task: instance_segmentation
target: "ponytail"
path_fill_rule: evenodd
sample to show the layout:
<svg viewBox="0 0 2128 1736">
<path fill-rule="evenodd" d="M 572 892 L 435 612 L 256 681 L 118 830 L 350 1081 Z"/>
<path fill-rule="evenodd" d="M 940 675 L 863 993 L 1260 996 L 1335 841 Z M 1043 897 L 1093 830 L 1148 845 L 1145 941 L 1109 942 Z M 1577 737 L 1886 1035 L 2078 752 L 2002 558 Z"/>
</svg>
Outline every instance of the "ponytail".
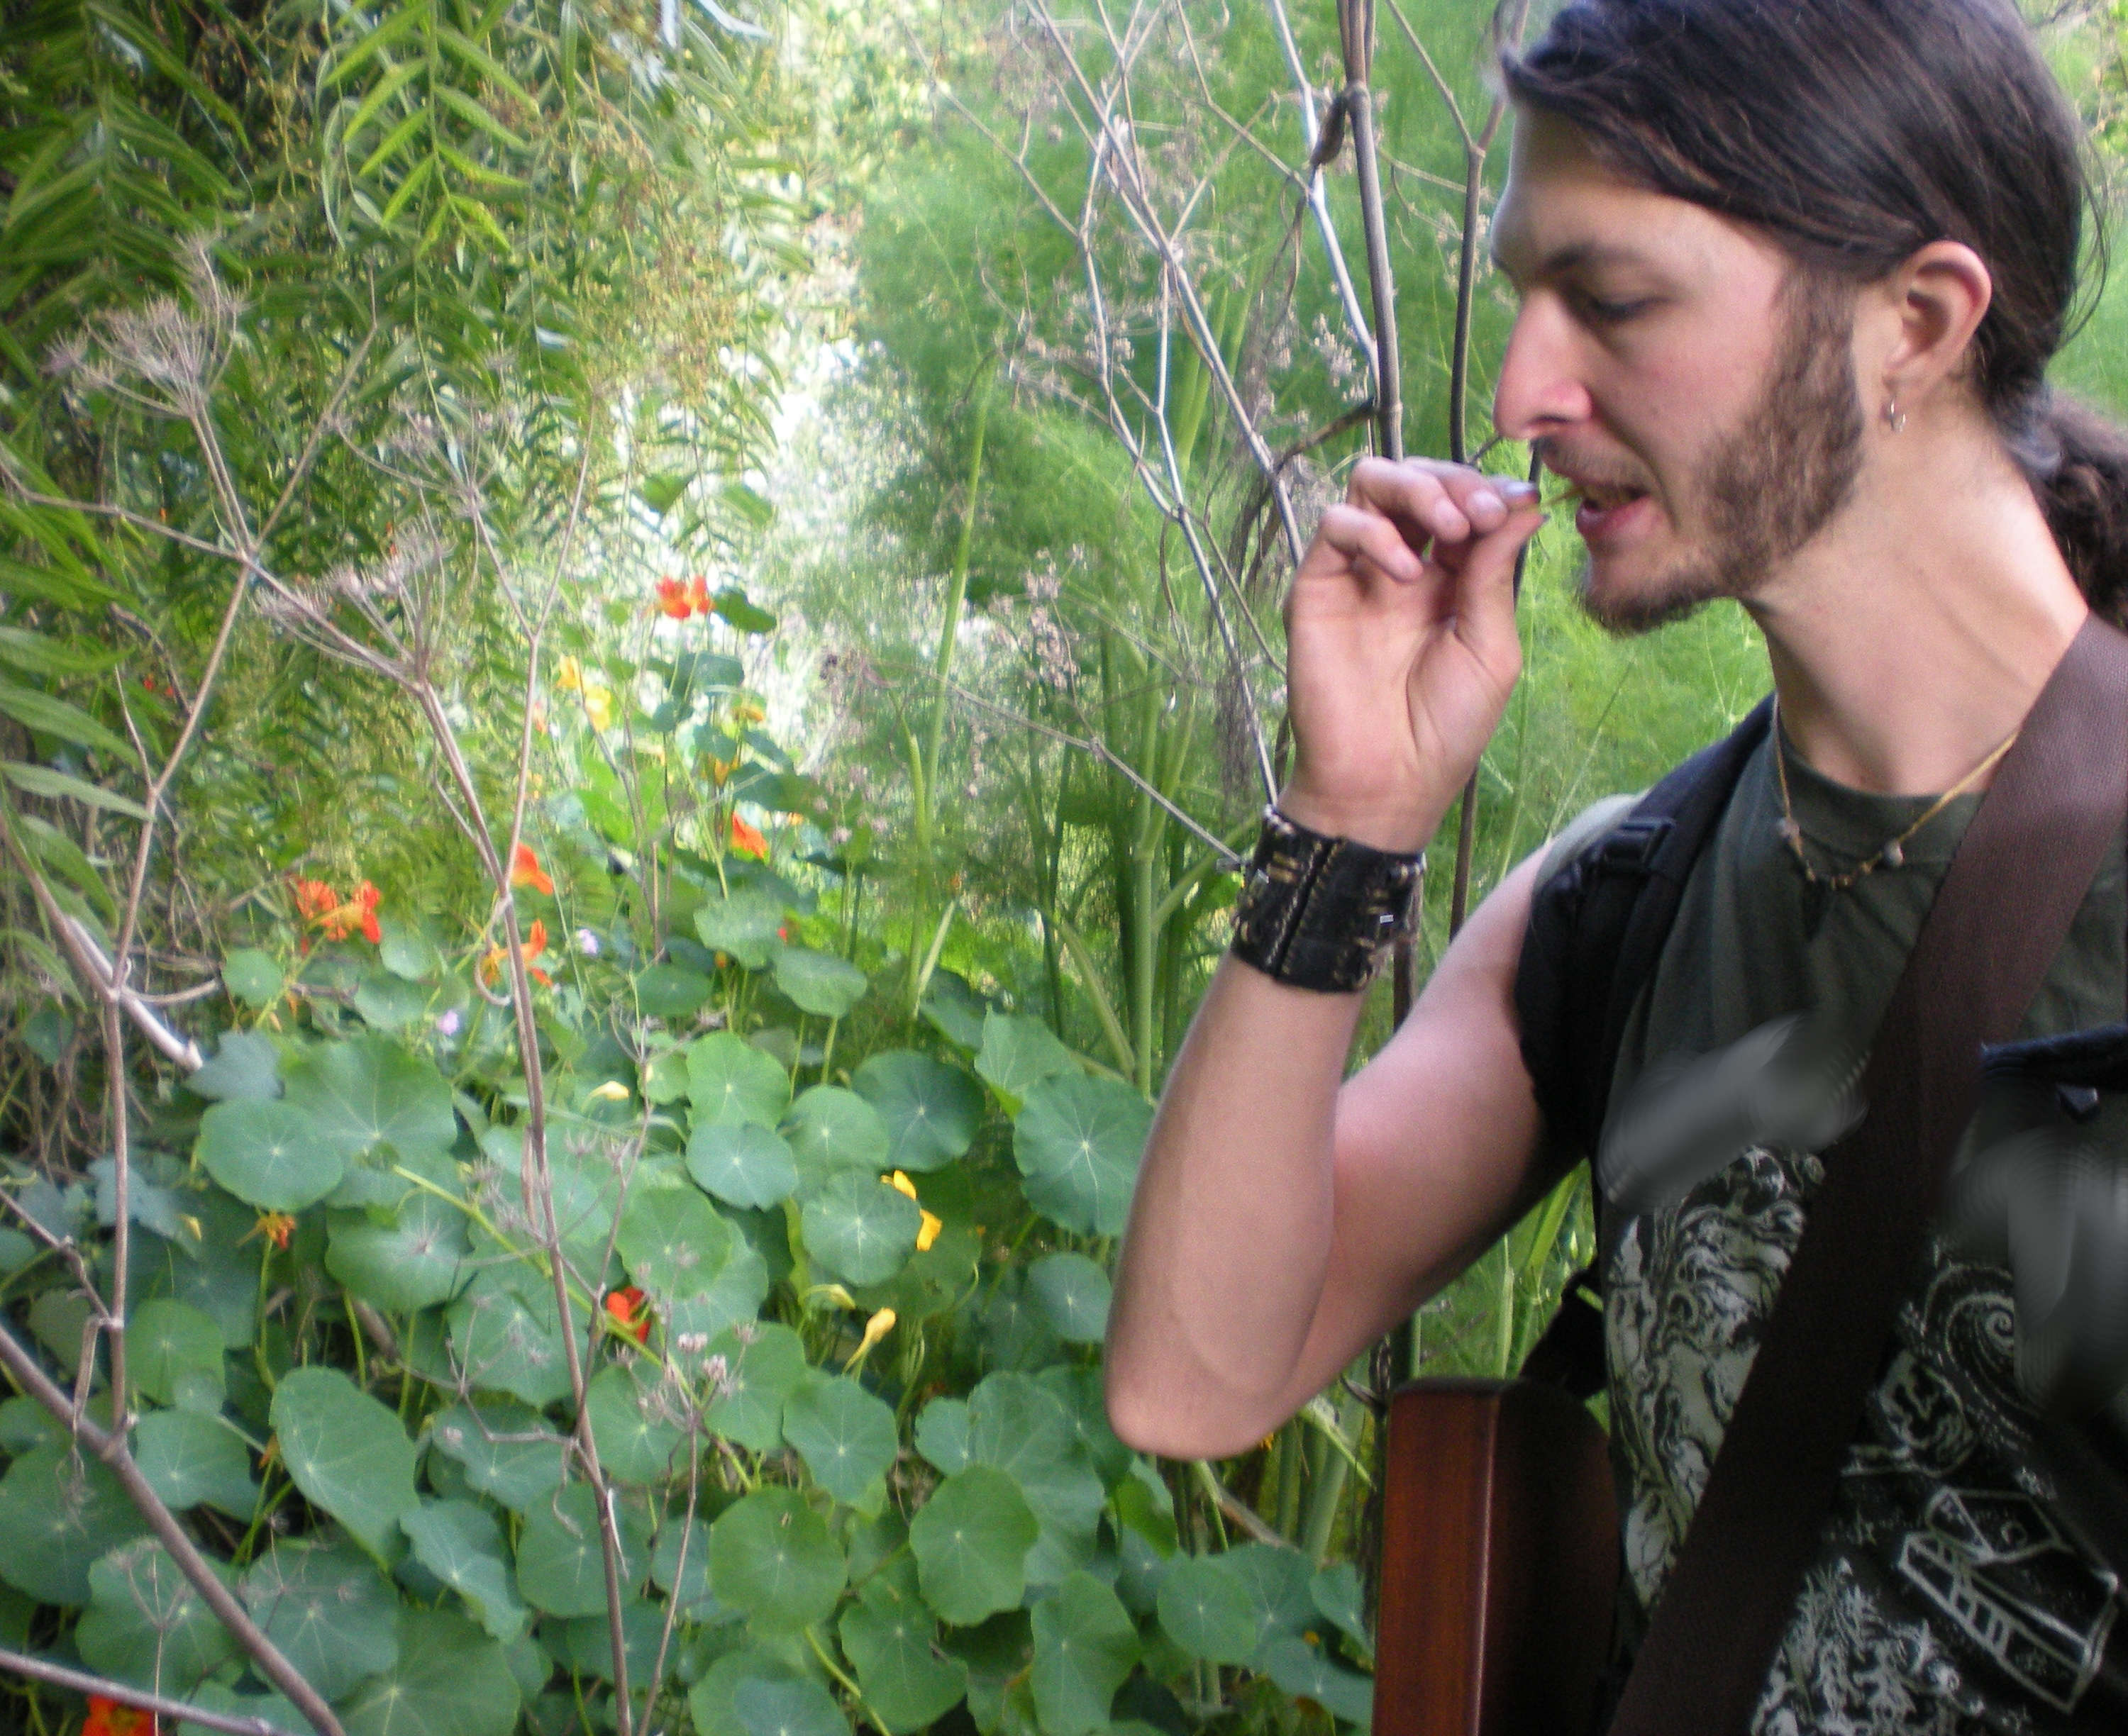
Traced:
<svg viewBox="0 0 2128 1736">
<path fill-rule="evenodd" d="M 2092 608 L 2114 625 L 2128 628 L 2128 429 L 2073 398 L 2042 386 L 2016 429 L 2007 431 L 2008 445 L 2031 485 L 2072 574 Z"/>
</svg>

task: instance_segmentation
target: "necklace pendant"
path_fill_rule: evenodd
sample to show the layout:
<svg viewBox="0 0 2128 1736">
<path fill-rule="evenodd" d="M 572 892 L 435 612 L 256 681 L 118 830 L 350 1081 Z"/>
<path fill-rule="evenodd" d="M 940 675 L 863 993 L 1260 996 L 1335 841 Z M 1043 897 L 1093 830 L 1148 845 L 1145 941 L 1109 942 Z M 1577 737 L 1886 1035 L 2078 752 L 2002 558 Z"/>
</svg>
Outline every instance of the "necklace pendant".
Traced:
<svg viewBox="0 0 2128 1736">
<path fill-rule="evenodd" d="M 1777 826 L 1778 835 L 1790 849 L 1799 849 L 1802 839 L 1801 828 L 1793 817 L 1784 816 Z"/>
<path fill-rule="evenodd" d="M 1895 839 L 1885 844 L 1878 860 L 1885 869 L 1896 870 L 1902 866 L 1904 860 L 1903 850 L 1900 840 Z"/>
</svg>

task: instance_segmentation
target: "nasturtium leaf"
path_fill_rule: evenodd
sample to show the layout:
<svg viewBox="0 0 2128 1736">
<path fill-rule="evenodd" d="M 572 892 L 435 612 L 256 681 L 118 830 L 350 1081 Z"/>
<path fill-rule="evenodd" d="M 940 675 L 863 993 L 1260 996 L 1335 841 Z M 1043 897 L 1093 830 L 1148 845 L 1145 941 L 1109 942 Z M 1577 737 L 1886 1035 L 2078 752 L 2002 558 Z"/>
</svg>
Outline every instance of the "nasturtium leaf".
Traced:
<svg viewBox="0 0 2128 1736">
<path fill-rule="evenodd" d="M 367 1557 L 345 1541 L 278 1543 L 245 1574 L 240 1592 L 249 1613 L 302 1674 L 329 1700 L 337 1700 L 359 1681 L 391 1668 L 398 1658 L 397 1594 Z"/>
<path fill-rule="evenodd" d="M 89 1567 L 90 1604 L 75 1627 L 74 1639 L 85 1663 L 99 1674 L 175 1697 L 184 1697 L 200 1680 L 239 1655 L 237 1644 L 158 1540 L 143 1537 L 120 1546 Z M 227 1584 L 232 1577 L 223 1566 L 209 1558 L 209 1570 Z"/>
<path fill-rule="evenodd" d="M 492 1511 L 470 1500 L 425 1501 L 418 1508 L 401 1515 L 400 1523 L 411 1544 L 416 1559 L 439 1581 L 460 1596 L 474 1620 L 493 1638 L 508 1644 L 524 1630 L 528 1615 L 516 1594 L 502 1528 Z"/>
<path fill-rule="evenodd" d="M 800 1382 L 786 1399 L 781 1422 L 786 1440 L 798 1453 L 819 1486 L 845 1505 L 863 1505 L 867 1493 L 894 1463 L 898 1446 L 894 1410 L 851 1378 L 816 1376 Z"/>
<path fill-rule="evenodd" d="M 354 1297 L 389 1313 L 411 1312 L 449 1301 L 465 1278 L 468 1248 L 464 1214 L 449 1202 L 420 1190 L 406 1192 L 386 1221 L 378 1221 L 382 1211 L 329 1213 L 329 1240 L 325 1267 Z"/>
<path fill-rule="evenodd" d="M 919 1416 L 914 1436 L 918 1452 L 941 1473 L 949 1476 L 970 1465 L 970 1416 L 967 1400 L 943 1396 L 931 1402 Z"/>
<path fill-rule="evenodd" d="M 767 1454 L 784 1445 L 781 1421 L 786 1397 L 808 1370 L 801 1340 L 789 1326 L 773 1322 L 743 1324 L 720 1335 L 708 1345 L 708 1359 L 723 1359 L 723 1369 L 704 1417 L 707 1427 L 754 1452 Z"/>
<path fill-rule="evenodd" d="M 420 982 L 434 977 L 442 968 L 442 959 L 435 944 L 417 926 L 400 919 L 380 918 L 381 938 L 378 953 L 380 961 L 387 970 L 410 982 Z"/>
<path fill-rule="evenodd" d="M 139 1390 L 159 1404 L 212 1416 L 220 1410 L 225 1391 L 225 1340 L 216 1321 L 198 1309 L 166 1297 L 142 1302 L 135 1311 L 126 1335 L 129 1372 Z"/>
<path fill-rule="evenodd" d="M 1289 1694 L 1315 1701 L 1342 1723 L 1366 1728 L 1371 1725 L 1373 1684 L 1368 1677 L 1335 1664 L 1300 1635 L 1280 1632 L 1264 1643 L 1253 1662 L 1255 1667 Z"/>
<path fill-rule="evenodd" d="M 836 1173 L 802 1205 L 801 1223 L 805 1247 L 817 1265 L 831 1276 L 858 1286 L 880 1283 L 895 1275 L 913 1252 L 921 1229 L 921 1211 L 915 1202 L 862 1170 Z"/>
<path fill-rule="evenodd" d="M 188 1696 L 189 1703 L 202 1710 L 220 1714 L 229 1718 L 261 1720 L 272 1728 L 298 1736 L 307 1729 L 307 1723 L 291 1703 L 278 1693 L 240 1694 L 216 1680 L 204 1681 Z M 187 1719 L 175 1724 L 175 1736 L 223 1736 L 222 1730 Z"/>
<path fill-rule="evenodd" d="M 738 587 L 728 587 L 719 592 L 715 600 L 715 612 L 739 631 L 753 636 L 773 632 L 777 624 L 777 616 L 753 603 Z M 758 528 L 766 528 L 772 510 L 756 495 L 749 503 L 744 497 L 753 493 L 739 484 L 725 487 L 722 497 Z"/>
<path fill-rule="evenodd" d="M 729 1032 L 718 1032 L 696 1040 L 686 1050 L 690 1096 L 696 1126 L 709 1122 L 754 1122 L 772 1129 L 780 1121 L 791 1098 L 788 1072 L 767 1054 Z"/>
<path fill-rule="evenodd" d="M 577 1482 L 528 1511 L 517 1544 L 517 1575 L 520 1593 L 527 1602 L 548 1615 L 567 1617 L 599 1614 L 606 1609 L 606 1580 L 596 1494 L 587 1485 Z M 633 1590 L 644 1577 L 648 1552 L 648 1528 L 635 1508 L 624 1504 L 617 1511 L 624 1589 Z"/>
<path fill-rule="evenodd" d="M 1133 1471 L 1134 1459 L 1131 1450 L 1118 1440 L 1109 1425 L 1101 1371 L 1096 1368 L 1058 1362 L 1036 1373 L 1037 1384 L 1052 1394 L 1064 1411 L 1086 1459 L 1104 1487 L 1113 1487 Z"/>
<path fill-rule="evenodd" d="M 258 1490 L 252 1479 L 247 1449 L 241 1438 L 216 1417 L 185 1411 L 159 1411 L 144 1416 L 135 1427 L 135 1462 L 154 1492 L 175 1512 L 205 1504 L 240 1522 L 249 1522 L 255 1510 Z"/>
<path fill-rule="evenodd" d="M 736 1718 L 747 1736 L 849 1736 L 849 1723 L 825 1688 L 812 1680 L 774 1681 L 755 1678 L 740 1681 L 734 1692 L 733 1704 Z"/>
<path fill-rule="evenodd" d="M 613 1675 L 612 1632 L 606 1612 L 543 1625 L 542 1632 L 552 1645 L 557 1662 L 590 1680 L 610 1681 Z M 665 1630 L 666 1608 L 663 1604 L 637 1598 L 625 1600 L 621 1606 L 623 1644 L 633 1691 L 639 1693 L 649 1684 Z M 672 1667 L 673 1653 L 667 1650 L 667 1672 Z"/>
<path fill-rule="evenodd" d="M 450 1610 L 425 1610 L 408 1606 L 400 1614 L 398 1661 L 388 1672 L 366 1682 L 338 1709 L 346 1736 L 511 1736 L 517 1720 L 521 1700 L 503 1646 Z"/>
<path fill-rule="evenodd" d="M 468 1484 L 515 1511 L 527 1512 L 559 1488 L 563 1482 L 565 1442 L 544 1418 L 531 1408 L 503 1401 L 485 1400 L 477 1404 L 460 1404 L 436 1416 L 430 1427 L 434 1447 L 463 1467 Z"/>
<path fill-rule="evenodd" d="M 1259 1639 L 1255 1603 L 1249 1586 L 1221 1555 L 1193 1556 L 1177 1554 L 1168 1565 L 1157 1589 L 1157 1606 L 1161 1626 L 1174 1642 L 1190 1655 L 1217 1664 L 1245 1665 L 1255 1653 Z"/>
<path fill-rule="evenodd" d="M 664 964 L 652 966 L 636 975 L 635 988 L 638 1007 L 644 1016 L 672 1021 L 690 1020 L 708 998 L 713 988 L 709 979 L 700 972 L 677 965 Z"/>
<path fill-rule="evenodd" d="M 1313 1563 L 1298 1550 L 1250 1543 L 1224 1551 L 1218 1558 L 1247 1589 L 1251 1598 L 1259 1652 L 1275 1635 L 1298 1635 L 1317 1619 L 1312 1593 Z"/>
<path fill-rule="evenodd" d="M 736 891 L 726 898 L 712 898 L 697 910 L 694 923 L 702 944 L 752 970 L 766 968 L 784 922 L 783 907 L 777 899 L 758 892 Z"/>
<path fill-rule="evenodd" d="M 968 1681 L 967 1666 L 958 1659 L 942 1655 L 936 1648 L 937 1625 L 932 1612 L 883 1573 L 868 1581 L 857 1600 L 843 1615 L 838 1627 L 844 1652 L 854 1667 L 867 1705 L 885 1721 L 888 1736 L 908 1736 L 930 1725 L 963 1698 Z"/>
<path fill-rule="evenodd" d="M 152 1236 L 140 1237 L 135 1246 L 142 1296 L 164 1294 L 192 1305 L 214 1319 L 230 1349 L 249 1349 L 255 1340 L 264 1238 L 256 1233 L 256 1212 L 221 1189 L 209 1188 L 185 1197 L 185 1209 L 203 1231 L 196 1250 Z"/>
<path fill-rule="evenodd" d="M 1100 1266 L 1082 1254 L 1053 1253 L 1033 1261 L 1027 1270 L 1026 1289 L 1043 1310 L 1060 1338 L 1071 1344 L 1098 1344 L 1104 1336 L 1111 1294 L 1110 1281 Z"/>
<path fill-rule="evenodd" d="M 1139 1160 L 1152 1122 L 1152 1109 L 1134 1090 L 1114 1080 L 1063 1074 L 1032 1086 L 1014 1124 L 1014 1150 L 1028 1202 L 1038 1211 L 1076 1233 L 1107 1236 L 1119 1235 L 1124 1227 Z"/>
<path fill-rule="evenodd" d="M 993 1466 L 974 1464 L 946 1477 L 910 1523 L 910 1546 L 917 1561 L 924 1597 L 943 1620 L 963 1626 L 980 1622 L 998 1611 L 1018 1607 L 1025 1594 L 1025 1557 L 1039 1534 L 1037 1518 L 1014 1479 Z"/>
<path fill-rule="evenodd" d="M 834 1086 L 815 1086 L 800 1094 L 790 1108 L 784 1129 L 800 1173 L 810 1186 L 839 1170 L 864 1171 L 875 1178 L 884 1169 L 891 1143 L 884 1124 L 871 1105 L 853 1091 Z"/>
<path fill-rule="evenodd" d="M 285 979 L 280 965 L 269 955 L 254 948 L 236 949 L 226 956 L 221 976 L 231 996 L 255 1008 L 262 1010 L 273 1004 L 283 994 Z"/>
<path fill-rule="evenodd" d="M 980 1089 L 967 1073 L 911 1051 L 897 1051 L 871 1056 L 853 1074 L 852 1087 L 873 1107 L 888 1131 L 891 1145 L 883 1167 L 913 1172 L 933 1171 L 967 1153 L 980 1124 L 983 1104 Z"/>
<path fill-rule="evenodd" d="M 457 1136 L 449 1087 L 431 1064 L 382 1035 L 372 1034 L 347 1041 L 321 1043 L 283 1063 L 287 1101 L 310 1112 L 330 1142 L 350 1160 L 382 1141 L 405 1150 L 449 1147 Z"/>
<path fill-rule="evenodd" d="M 416 1022 L 426 1012 L 432 995 L 429 989 L 384 970 L 367 974 L 356 989 L 354 1003 L 355 1010 L 369 1027 L 378 1031 L 396 1031 Z"/>
<path fill-rule="evenodd" d="M 778 989 L 801 1011 L 819 1017 L 838 1019 L 846 1016 L 866 992 L 869 984 L 863 970 L 834 955 L 793 946 L 779 949 L 774 958 L 774 972 Z"/>
<path fill-rule="evenodd" d="M 555 1402 L 570 1393 L 570 1383 L 559 1332 L 559 1313 L 549 1286 L 540 1278 L 527 1283 L 504 1268 L 489 1268 L 477 1273 L 448 1311 L 452 1352 L 467 1382 L 473 1387 L 507 1393 L 538 1409 Z"/>
<path fill-rule="evenodd" d="M 635 1284 L 658 1296 L 682 1297 L 701 1294 L 712 1283 L 730 1255 L 735 1232 L 701 1192 L 690 1185 L 669 1188 L 639 1188 L 632 1192 L 621 1217 L 615 1243 Z"/>
<path fill-rule="evenodd" d="M 683 1621 L 715 1625 L 727 1615 L 710 1586 L 708 1563 L 708 1518 L 697 1512 L 690 1528 L 685 1511 L 672 1515 L 658 1533 L 652 1556 L 651 1578 L 667 1594 Z"/>
<path fill-rule="evenodd" d="M 336 1519 L 373 1555 L 383 1560 L 394 1550 L 399 1517 L 417 1504 L 415 1479 L 418 1453 L 394 1413 L 336 1370 L 316 1366 L 295 1369 L 283 1378 L 272 1402 L 270 1416 L 287 1473 L 308 1501 Z"/>
<path fill-rule="evenodd" d="M 1350 1562 L 1340 1562 L 1316 1572 L 1310 1583 L 1310 1594 L 1316 1610 L 1347 1637 L 1362 1656 L 1371 1656 L 1374 1643 L 1367 1630 L 1363 1613 L 1362 1593 L 1356 1568 Z"/>
<path fill-rule="evenodd" d="M 647 1102 L 661 1106 L 678 1101 L 690 1095 L 686 1056 L 683 1050 L 673 1049 L 658 1055 L 642 1072 L 640 1089 Z"/>
<path fill-rule="evenodd" d="M 984 1015 L 981 1043 L 976 1061 L 976 1071 L 1005 1098 L 1009 1112 L 1014 1112 L 1036 1084 L 1052 1076 L 1078 1074 L 1083 1072 L 1077 1059 L 1043 1021 L 1024 1016 L 1004 1014 L 992 1010 Z"/>
<path fill-rule="evenodd" d="M 280 1054 L 269 1038 L 254 1032 L 231 1031 L 221 1033 L 214 1055 L 184 1080 L 185 1088 L 197 1096 L 212 1101 L 245 1098 L 278 1098 L 283 1091 L 278 1075 Z"/>
<path fill-rule="evenodd" d="M 925 1019 L 958 1046 L 972 1053 L 981 1049 L 983 1040 L 983 1022 L 990 1009 L 987 1003 L 974 991 L 960 975 L 943 968 L 933 971 L 919 1006 Z"/>
<path fill-rule="evenodd" d="M 766 1487 L 743 1497 L 720 1515 L 710 1530 L 709 1555 L 712 1584 L 720 1601 L 743 1610 L 765 1629 L 797 1629 L 824 1619 L 833 1612 L 846 1579 L 846 1562 L 823 1520 L 793 1490 Z"/>
<path fill-rule="evenodd" d="M 776 1205 L 796 1190 L 800 1176 L 790 1147 L 779 1134 L 759 1123 L 696 1121 L 686 1148 L 688 1172 L 705 1190 L 731 1205 L 757 1209 Z"/>
<path fill-rule="evenodd" d="M 214 1181 L 243 1201 L 262 1210 L 295 1212 L 321 1199 L 340 1183 L 344 1168 L 344 1157 L 315 1118 L 299 1105 L 286 1101 L 240 1098 L 216 1103 L 203 1115 L 195 1153 Z"/>
<path fill-rule="evenodd" d="M 752 1681 L 793 1681 L 810 1679 L 797 1665 L 779 1652 L 752 1646 L 726 1653 L 712 1662 L 688 1692 L 688 1706 L 696 1736 L 749 1736 L 737 1715 L 735 1699 L 739 1686 Z"/>
<path fill-rule="evenodd" d="M 709 1287 L 696 1296 L 676 1299 L 671 1306 L 667 1335 L 668 1341 L 696 1333 L 710 1338 L 757 1316 L 771 1287 L 767 1268 L 762 1256 L 741 1236 L 734 1236 L 728 1258 Z"/>
<path fill-rule="evenodd" d="M 672 1456 L 682 1439 L 680 1425 L 660 1407 L 635 1369 L 615 1364 L 601 1371 L 588 1385 L 586 1402 L 602 1468 L 610 1476 L 625 1482 L 645 1483 L 660 1480 L 670 1473 Z"/>
<path fill-rule="evenodd" d="M 969 1400 L 969 1454 L 973 1463 L 991 1464 L 1011 1475 L 1036 1515 L 1042 1531 L 1027 1564 L 1029 1584 L 1052 1585 L 1090 1558 L 1106 1492 L 1066 1404 L 1032 1376 L 1002 1372 L 988 1376 L 975 1389 Z"/>
<path fill-rule="evenodd" d="M 12 1460 L 0 1482 L 0 1579 L 46 1604 L 80 1605 L 88 1601 L 90 1565 L 108 1551 L 145 1531 L 145 1524 L 112 1474 L 98 1459 L 56 1441 L 34 1448 Z"/>
<path fill-rule="evenodd" d="M 1089 1572 L 1076 1572 L 1063 1579 L 1054 1593 L 1033 1606 L 1032 1620 L 1034 1644 L 1032 1691 L 1044 1736 L 1084 1736 L 1108 1726 L 1114 1696 L 1138 1660 L 1141 1648 L 1135 1626 L 1114 1591 Z"/>
</svg>

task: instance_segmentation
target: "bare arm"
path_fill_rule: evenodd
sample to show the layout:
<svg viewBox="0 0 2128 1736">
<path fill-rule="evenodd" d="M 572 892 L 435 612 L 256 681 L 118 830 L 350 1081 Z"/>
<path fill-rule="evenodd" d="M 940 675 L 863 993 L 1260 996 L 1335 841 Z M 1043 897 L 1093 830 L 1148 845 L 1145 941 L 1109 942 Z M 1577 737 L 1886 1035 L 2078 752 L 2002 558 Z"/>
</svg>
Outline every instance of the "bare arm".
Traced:
<svg viewBox="0 0 2128 1736">
<path fill-rule="evenodd" d="M 1110 1417 L 1122 1439 L 1171 1457 L 1225 1456 L 1245 1449 L 1299 1408 L 1370 1339 L 1444 1282 L 1509 1223 L 1530 1191 L 1539 1117 L 1521 1060 L 1511 990 L 1537 864 L 1530 861 L 1498 889 L 1457 939 L 1402 1031 L 1366 1070 L 1339 1086 L 1362 998 L 1288 987 L 1230 959 L 1218 970 L 1171 1073 L 1141 1171 L 1112 1306 L 1106 1368 Z M 1392 850 L 1413 850 L 1430 837 L 1495 728 L 1520 666 L 1511 592 L 1513 556 L 1539 523 L 1532 496 L 1461 468 L 1366 460 L 1344 503 L 1330 510 L 1296 576 L 1286 614 L 1297 768 L 1280 805 L 1301 823 Z"/>
</svg>

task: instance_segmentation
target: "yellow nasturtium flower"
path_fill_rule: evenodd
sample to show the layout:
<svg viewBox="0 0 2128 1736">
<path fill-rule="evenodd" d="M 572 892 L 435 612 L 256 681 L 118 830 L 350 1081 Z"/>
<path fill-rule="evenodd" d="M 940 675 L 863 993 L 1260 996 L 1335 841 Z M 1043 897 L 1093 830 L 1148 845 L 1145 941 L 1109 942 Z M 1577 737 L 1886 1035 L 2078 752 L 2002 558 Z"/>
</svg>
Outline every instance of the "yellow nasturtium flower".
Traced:
<svg viewBox="0 0 2128 1736">
<path fill-rule="evenodd" d="M 883 1177 L 882 1181 L 919 1205 L 920 1225 L 916 1246 L 918 1252 L 928 1251 L 935 1242 L 943 1228 L 943 1220 L 921 1207 L 914 1185 L 905 1172 L 896 1169 L 890 1176 Z"/>
<path fill-rule="evenodd" d="M 862 1364 L 873 1349 L 896 1324 L 896 1312 L 891 1307 L 883 1307 L 870 1316 L 859 1345 L 845 1365 L 845 1372 L 853 1370 Z"/>
<path fill-rule="evenodd" d="M 615 701 L 611 690 L 605 686 L 594 684 L 585 686 L 582 695 L 586 712 L 594 728 L 602 732 L 611 728 L 615 721 Z"/>
</svg>

